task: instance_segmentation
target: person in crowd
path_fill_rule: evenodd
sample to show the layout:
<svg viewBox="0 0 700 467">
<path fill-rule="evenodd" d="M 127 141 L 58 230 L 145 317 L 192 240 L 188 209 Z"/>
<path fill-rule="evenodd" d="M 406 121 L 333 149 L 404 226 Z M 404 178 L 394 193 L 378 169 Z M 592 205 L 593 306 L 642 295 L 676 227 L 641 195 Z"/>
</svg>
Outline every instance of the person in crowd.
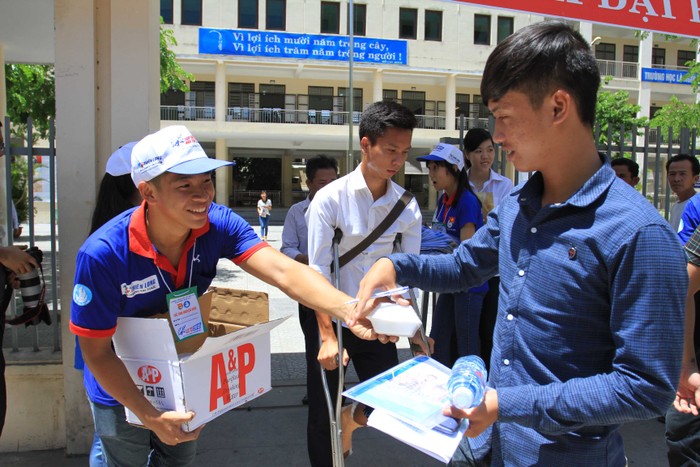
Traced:
<svg viewBox="0 0 700 467">
<path fill-rule="evenodd" d="M 291 258 L 304 264 L 308 264 L 308 228 L 306 222 L 305 215 L 310 203 L 317 191 L 333 181 L 337 179 L 337 163 L 336 159 L 323 155 L 307 159 L 305 170 L 306 176 L 306 184 L 309 190 L 308 195 L 304 200 L 294 204 L 288 210 L 283 227 L 281 252 Z M 317 360 L 318 346 L 318 328 L 314 311 L 299 303 L 299 319 L 305 342 L 305 351 L 307 367 L 307 386 L 309 382 L 309 372 L 319 372 L 320 368 Z M 308 403 L 308 393 L 303 400 L 304 405 Z"/>
<path fill-rule="evenodd" d="M 513 190 L 489 216 L 486 225 L 451 255 L 395 255 L 378 260 L 363 278 L 358 293 L 357 317 L 366 316 L 365 302 L 375 290 L 393 288 L 397 283 L 443 293 L 467 289 L 500 272 L 501 288 L 488 388 L 482 404 L 469 409 L 446 408 L 446 413 L 469 420 L 466 442 L 461 443 L 451 462 L 457 466 L 489 461 L 491 465 L 627 465 L 619 425 L 633 420 L 648 419 L 662 414 L 673 400 L 678 379 L 683 341 L 684 300 L 688 282 L 684 254 L 675 234 L 651 204 L 616 176 L 605 156 L 597 152 L 592 132 L 600 75 L 588 42 L 568 24 L 549 20 L 524 27 L 497 45 L 487 60 L 481 84 L 481 96 L 495 118 L 494 136 L 518 171 L 535 172 L 526 183 Z"/>
<path fill-rule="evenodd" d="M 263 190 L 260 194 L 260 198 L 257 203 L 257 209 L 259 218 L 260 228 L 260 236 L 264 242 L 267 240 L 268 231 L 270 215 L 272 208 L 272 204 L 271 200 L 267 198 L 267 192 Z"/>
<path fill-rule="evenodd" d="M 426 163 L 432 185 L 440 194 L 431 225 L 432 229 L 449 235 L 457 244 L 472 237 L 476 231 L 484 224 L 481 203 L 470 187 L 462 152 L 458 147 L 440 142 L 429 155 L 417 157 L 417 160 Z M 471 355 L 480 355 L 479 324 L 483 302 L 488 285 L 484 283 L 465 292 L 439 294 L 432 316 L 430 336 L 435 342 L 435 350 L 431 357 L 450 368 L 460 356 Z"/>
<path fill-rule="evenodd" d="M 14 246 L 0 246 L 0 290 L 5 291 L 6 287 L 19 288 L 19 282 L 16 276 L 20 274 L 25 274 L 40 266 L 32 256 L 18 247 Z M 10 301 L 0 300 L 3 306 L 0 310 L 0 436 L 2 435 L 7 411 L 7 390 L 5 378 L 5 368 L 6 364 L 2 347 L 5 325 L 5 314 Z"/>
<path fill-rule="evenodd" d="M 492 168 L 495 156 L 495 144 L 491 135 L 487 130 L 479 128 L 473 128 L 468 130 L 463 139 L 463 147 L 468 168 L 469 184 L 481 202 L 485 222 L 488 215 L 507 195 L 513 189 L 513 183 L 510 179 L 495 172 Z M 488 370 L 493 344 L 493 332 L 495 325 L 498 308 L 498 300 L 500 281 L 499 275 L 494 275 L 487 283 L 488 289 L 484 298 L 479 329 L 479 336 L 481 343 L 480 353 L 483 358 Z"/>
<path fill-rule="evenodd" d="M 700 174 L 700 163 L 696 158 L 686 154 L 679 154 L 669 158 L 666 164 L 667 178 L 671 190 L 677 197 L 677 201 L 671 205 L 669 221 L 673 230 L 678 233 L 683 243 L 687 242 L 697 225 L 691 228 L 689 221 L 687 229 L 682 222 L 682 217 L 687 206 L 691 198 L 696 197 L 695 185 L 698 181 Z"/>
<path fill-rule="evenodd" d="M 665 417 L 666 430 L 665 435 L 668 451 L 667 455 L 670 467 L 700 465 L 700 417 L 698 417 L 698 408 L 700 404 L 700 373 L 698 369 L 697 360 L 699 353 L 698 345 L 700 338 L 696 324 L 697 295 L 700 290 L 700 229 L 697 228 L 685 246 L 686 254 L 688 259 L 687 272 L 689 281 L 686 298 L 685 313 L 685 331 L 682 370 L 674 404 L 667 411 Z"/>
<path fill-rule="evenodd" d="M 617 176 L 634 188 L 639 182 L 639 165 L 632 159 L 624 157 L 618 157 L 611 160 L 611 165 Z"/>
<path fill-rule="evenodd" d="M 339 273 L 341 290 L 352 296 L 357 292 L 360 279 L 376 259 L 392 252 L 397 234 L 402 234 L 401 245 L 404 251 L 417 253 L 420 248 L 422 215 L 415 198 L 410 200 L 395 222 L 384 231 L 372 244 L 337 271 L 330 272 L 333 259 L 332 244 L 336 228 L 341 230 L 342 236 L 339 245 L 339 254 L 343 255 L 357 245 L 374 230 L 389 213 L 406 191 L 390 179 L 403 168 L 410 148 L 416 118 L 409 109 L 395 102 L 375 102 L 363 112 L 359 127 L 361 163 L 355 170 L 319 191 L 311 202 L 307 212 L 309 265 L 329 280 Z M 364 381 L 398 364 L 396 345 L 357 339 L 349 332 L 343 332 L 344 353 L 338 356 L 338 344 L 333 323 L 327 315 L 316 313 L 321 344 L 318 354 L 318 362 L 326 370 L 329 389 L 334 400 L 337 394 L 339 365 L 346 366 L 351 358 L 360 381 Z M 333 466 L 331 447 L 329 418 L 320 374 L 310 373 L 315 381 L 308 384 L 309 416 L 307 440 L 311 466 Z M 366 425 L 366 413 L 355 405 L 347 405 L 342 412 L 343 453 L 347 456 L 351 451 L 352 432 L 360 426 Z"/>
<path fill-rule="evenodd" d="M 193 412 L 158 411 L 143 395 L 112 348 L 111 339 L 120 316 L 145 317 L 167 311 L 169 307 L 167 296 L 174 291 L 190 288 L 196 297 L 204 293 L 214 277 L 219 259 L 228 257 L 247 272 L 270 284 L 278 287 L 294 299 L 308 306 L 344 319 L 353 307 L 346 304 L 351 297 L 337 290 L 312 269 L 287 257 L 260 240 L 247 222 L 227 208 L 213 203 L 214 190 L 210 175 L 212 171 L 231 162 L 209 158 L 191 133 L 182 125 L 167 127 L 145 137 L 134 146 L 131 157 L 131 176 L 144 201 L 139 207 L 116 216 L 90 235 L 78 252 L 69 327 L 78 337 L 85 362 L 84 380 L 98 435 L 109 465 L 144 465 L 149 461 L 156 465 L 192 465 L 196 452 L 196 441 L 203 427 L 186 433 L 181 425 L 194 417 Z M 377 337 L 367 323 L 351 327 L 362 338 L 372 339 Z M 125 407 L 129 408 L 143 423 L 146 429 L 129 425 L 125 419 Z"/>
</svg>

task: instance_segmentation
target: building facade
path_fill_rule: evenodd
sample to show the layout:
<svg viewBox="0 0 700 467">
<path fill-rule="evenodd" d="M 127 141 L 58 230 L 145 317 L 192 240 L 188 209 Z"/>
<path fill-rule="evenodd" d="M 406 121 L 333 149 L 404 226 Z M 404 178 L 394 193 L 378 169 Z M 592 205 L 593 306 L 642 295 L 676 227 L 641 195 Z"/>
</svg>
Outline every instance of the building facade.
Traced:
<svg viewBox="0 0 700 467">
<path fill-rule="evenodd" d="M 435 195 L 424 171 L 414 158 L 429 151 L 440 139 L 460 137 L 460 129 L 488 125 L 488 110 L 482 103 L 479 90 L 484 63 L 496 44 L 516 30 L 546 17 L 436 0 L 391 0 L 354 2 L 352 12 L 348 1 L 268 0 L 161 0 L 161 13 L 166 27 L 172 29 L 179 45 L 173 47 L 180 65 L 194 76 L 189 92 L 170 92 L 161 97 L 161 121 L 164 126 L 184 121 L 213 157 L 243 161 L 239 168 L 217 175 L 217 200 L 235 207 L 253 204 L 260 189 L 266 189 L 276 204 L 287 207 L 304 196 L 303 160 L 321 153 L 339 158 L 342 174 L 358 161 L 357 128 L 353 132 L 353 149 L 350 155 L 349 126 L 358 124 L 361 111 L 375 100 L 395 99 L 413 110 L 419 119 L 408 164 L 399 181 L 414 192 L 424 207 L 432 206 Z M 696 49 L 688 38 L 671 39 L 652 32 L 643 38 L 634 30 L 579 22 L 572 22 L 593 45 L 602 74 L 612 78 L 604 87 L 611 91 L 624 90 L 642 107 L 641 114 L 650 116 L 674 96 L 687 103 L 696 101 L 689 85 L 681 83 L 686 61 L 697 59 Z M 350 67 L 348 26 L 352 19 L 354 51 Z M 258 172 L 243 162 L 253 159 Z"/>
</svg>

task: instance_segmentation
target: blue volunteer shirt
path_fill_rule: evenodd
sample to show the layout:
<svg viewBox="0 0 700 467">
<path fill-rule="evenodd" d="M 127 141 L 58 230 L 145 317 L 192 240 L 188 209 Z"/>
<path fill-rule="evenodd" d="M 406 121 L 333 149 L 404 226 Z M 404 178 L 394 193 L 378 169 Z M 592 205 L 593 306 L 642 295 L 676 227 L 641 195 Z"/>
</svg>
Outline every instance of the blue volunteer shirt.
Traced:
<svg viewBox="0 0 700 467">
<path fill-rule="evenodd" d="M 218 259 L 228 258 L 239 264 L 268 244 L 261 241 L 247 222 L 228 208 L 214 204 L 210 205 L 208 222 L 202 228 L 192 231 L 176 270 L 165 257 L 157 252 L 148 237 L 146 229 L 144 202 L 141 206 L 119 215 L 92 234 L 78 252 L 71 310 L 70 329 L 75 335 L 86 337 L 110 337 L 115 333 L 118 317 L 146 317 L 167 311 L 166 296 L 171 291 L 191 286 L 197 286 L 198 296 L 205 292 L 215 276 Z M 102 389 L 86 365 L 84 375 L 84 382 L 89 400 L 106 405 L 119 405 L 116 401 Z"/>
<path fill-rule="evenodd" d="M 392 255 L 399 283 L 437 292 L 461 291 L 500 272 L 501 280 L 499 304 L 491 362 L 490 383 L 498 392 L 498 419 L 488 432 L 469 443 L 480 453 L 491 444 L 494 466 L 565 465 L 626 466 L 619 425 L 633 420 L 648 419 L 663 414 L 674 398 L 682 354 L 685 292 L 688 283 L 684 254 L 678 238 L 658 212 L 632 188 L 616 177 L 610 165 L 606 163 L 565 203 L 542 206 L 543 179 L 539 172 L 511 193 L 489 216 L 486 225 L 449 255 L 418 256 Z"/>
<path fill-rule="evenodd" d="M 693 234 L 695 230 L 700 224 L 700 194 L 694 194 L 688 201 L 682 213 L 678 232 L 678 236 L 683 244 L 686 244 Z"/>
</svg>

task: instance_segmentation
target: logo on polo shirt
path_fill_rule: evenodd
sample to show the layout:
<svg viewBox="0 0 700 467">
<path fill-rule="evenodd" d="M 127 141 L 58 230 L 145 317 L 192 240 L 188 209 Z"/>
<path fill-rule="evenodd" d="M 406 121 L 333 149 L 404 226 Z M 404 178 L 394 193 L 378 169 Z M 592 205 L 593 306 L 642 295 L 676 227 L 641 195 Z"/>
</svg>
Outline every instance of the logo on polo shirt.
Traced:
<svg viewBox="0 0 700 467">
<path fill-rule="evenodd" d="M 141 280 L 136 280 L 129 284 L 121 284 L 122 295 L 124 295 L 128 298 L 131 298 L 137 295 L 150 292 L 159 289 L 160 287 L 158 280 L 155 274 Z"/>
<path fill-rule="evenodd" d="M 90 303 L 92 299 L 92 293 L 90 289 L 86 286 L 81 284 L 75 284 L 73 292 L 73 300 L 76 304 L 80 306 L 84 306 Z"/>
</svg>

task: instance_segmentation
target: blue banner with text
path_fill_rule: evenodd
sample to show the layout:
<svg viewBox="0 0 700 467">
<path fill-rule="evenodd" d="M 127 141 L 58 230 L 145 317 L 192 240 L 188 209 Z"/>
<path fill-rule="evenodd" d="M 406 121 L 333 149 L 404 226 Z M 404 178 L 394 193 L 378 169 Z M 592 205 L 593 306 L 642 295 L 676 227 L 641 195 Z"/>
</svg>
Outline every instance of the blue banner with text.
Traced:
<svg viewBox="0 0 700 467">
<path fill-rule="evenodd" d="M 199 54 L 243 55 L 247 56 L 344 61 L 349 61 L 349 40 L 347 36 L 302 34 L 267 31 L 199 28 Z M 361 37 L 354 37 L 354 62 L 389 64 L 407 64 L 407 42 L 403 40 L 391 40 Z"/>
<path fill-rule="evenodd" d="M 641 80 L 647 82 L 652 82 L 676 84 L 683 84 L 690 85 L 692 80 L 692 76 L 684 77 L 688 73 L 683 71 L 651 68 L 644 68 L 643 66 Z"/>
</svg>

